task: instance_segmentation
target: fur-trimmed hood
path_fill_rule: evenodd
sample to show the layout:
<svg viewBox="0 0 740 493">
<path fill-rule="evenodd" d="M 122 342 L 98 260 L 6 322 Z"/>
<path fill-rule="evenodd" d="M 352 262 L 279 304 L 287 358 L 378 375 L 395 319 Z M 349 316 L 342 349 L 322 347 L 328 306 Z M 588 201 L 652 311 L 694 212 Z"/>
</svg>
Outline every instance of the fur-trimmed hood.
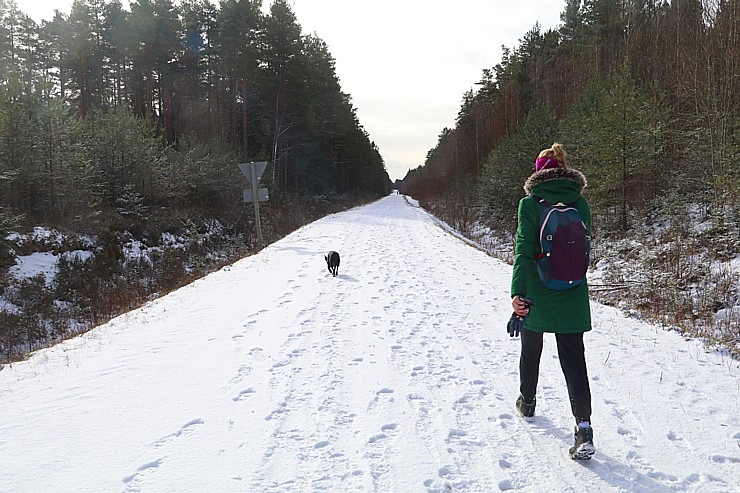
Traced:
<svg viewBox="0 0 740 493">
<path fill-rule="evenodd" d="M 526 181 L 523 188 L 527 195 L 533 195 L 533 189 L 543 184 L 560 180 L 571 183 L 575 185 L 575 190 L 579 196 L 587 185 L 587 181 L 584 175 L 580 171 L 570 168 L 564 168 L 560 167 L 558 168 L 546 169 L 533 173 Z"/>
</svg>

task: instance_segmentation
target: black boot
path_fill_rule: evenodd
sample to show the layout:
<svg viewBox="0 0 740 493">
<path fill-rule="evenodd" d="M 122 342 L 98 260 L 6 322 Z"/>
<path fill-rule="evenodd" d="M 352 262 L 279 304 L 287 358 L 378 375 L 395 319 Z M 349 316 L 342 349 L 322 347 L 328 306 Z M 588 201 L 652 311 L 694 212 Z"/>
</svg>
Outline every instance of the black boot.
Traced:
<svg viewBox="0 0 740 493">
<path fill-rule="evenodd" d="M 536 403 L 536 397 L 533 397 L 531 403 L 526 403 L 522 395 L 520 395 L 516 401 L 516 407 L 523 417 L 527 418 L 535 416 L 534 415 Z"/>
<path fill-rule="evenodd" d="M 595 448 L 593 442 L 593 431 L 591 427 L 585 428 L 576 425 L 575 434 L 575 441 L 574 446 L 569 449 L 570 457 L 575 460 L 588 460 L 595 454 Z"/>
</svg>

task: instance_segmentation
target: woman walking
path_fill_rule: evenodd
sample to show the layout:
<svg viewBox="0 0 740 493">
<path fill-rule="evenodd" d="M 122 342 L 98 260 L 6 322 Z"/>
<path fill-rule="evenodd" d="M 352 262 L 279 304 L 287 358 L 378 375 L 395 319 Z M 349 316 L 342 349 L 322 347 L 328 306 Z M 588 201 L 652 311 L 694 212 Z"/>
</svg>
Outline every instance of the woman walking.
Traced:
<svg viewBox="0 0 740 493">
<path fill-rule="evenodd" d="M 546 257 L 546 262 L 540 270 L 549 270 L 549 254 L 545 253 L 541 236 L 541 219 L 543 211 L 554 204 L 565 204 L 577 209 L 585 228 L 586 242 L 590 238 L 591 219 L 589 206 L 581 194 L 586 185 L 585 175 L 568 167 L 563 146 L 555 142 L 551 148 L 541 151 L 535 163 L 535 171 L 523 185 L 527 195 L 519 202 L 515 258 L 511 285 L 512 305 L 517 316 L 525 318 L 521 336 L 520 377 L 520 393 L 515 406 L 524 417 L 533 417 L 536 405 L 536 394 L 544 333 L 554 333 L 561 367 L 566 381 L 572 412 L 576 422 L 574 446 L 569 450 L 572 459 L 590 459 L 595 452 L 591 422 L 591 397 L 584 352 L 583 334 L 591 329 L 591 321 L 588 288 L 585 278 L 587 255 L 583 263 L 583 279 L 561 285 L 549 282 L 548 274 L 538 273 L 538 263 Z M 526 297 L 534 302 L 530 307 L 521 299 Z"/>
</svg>

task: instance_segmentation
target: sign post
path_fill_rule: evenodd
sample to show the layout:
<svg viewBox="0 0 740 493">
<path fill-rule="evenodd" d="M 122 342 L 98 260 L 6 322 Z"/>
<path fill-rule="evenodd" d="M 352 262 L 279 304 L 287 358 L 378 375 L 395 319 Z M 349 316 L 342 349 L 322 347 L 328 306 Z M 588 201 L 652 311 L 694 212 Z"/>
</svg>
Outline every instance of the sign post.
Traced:
<svg viewBox="0 0 740 493">
<path fill-rule="evenodd" d="M 244 189 L 244 202 L 253 202 L 255 211 L 255 216 L 258 241 L 262 247 L 262 236 L 259 209 L 259 201 L 268 201 L 268 192 L 267 188 L 258 188 L 259 181 L 267 166 L 267 162 L 250 162 L 238 164 L 240 170 L 247 178 L 251 185 L 251 189 Z"/>
</svg>

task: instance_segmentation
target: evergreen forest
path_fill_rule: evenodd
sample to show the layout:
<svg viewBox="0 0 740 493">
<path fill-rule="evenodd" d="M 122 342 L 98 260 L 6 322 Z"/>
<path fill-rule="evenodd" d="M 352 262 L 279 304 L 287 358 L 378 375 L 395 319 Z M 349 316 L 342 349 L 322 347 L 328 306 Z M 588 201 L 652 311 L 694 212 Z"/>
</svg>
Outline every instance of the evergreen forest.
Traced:
<svg viewBox="0 0 740 493">
<path fill-rule="evenodd" d="M 6 360 L 75 334 L 259 248 L 253 209 L 244 203 L 243 189 L 249 186 L 237 163 L 263 161 L 269 163 L 259 185 L 269 190 L 269 200 L 260 206 L 264 245 L 321 216 L 389 193 L 391 184 L 380 153 L 357 118 L 351 96 L 342 92 L 331 53 L 319 36 L 303 34 L 289 1 L 233 0 L 135 0 L 125 10 L 119 0 L 75 0 L 69 12 L 56 11 L 53 19 L 38 24 L 21 11 L 14 0 L 0 0 L 0 302 L 0 353 Z M 48 251 L 60 256 L 53 283 L 41 276 L 16 282 L 5 274 L 19 256 Z M 88 251 L 91 255 L 63 255 Z M 145 248 L 148 255 L 134 255 Z"/>
<path fill-rule="evenodd" d="M 592 208 L 595 240 L 591 265 L 603 276 L 590 290 L 595 297 L 740 352 L 740 80 L 740 2 L 732 0 L 565 0 L 559 27 L 543 32 L 538 24 L 522 35 L 516 48 L 504 47 L 504 57 L 495 67 L 483 69 L 480 80 L 464 95 L 454 127 L 443 129 L 423 165 L 407 173 L 401 189 L 452 226 L 484 244 L 494 254 L 511 261 L 518 202 L 524 195 L 522 184 L 533 171 L 536 154 L 558 141 L 566 147 L 569 165 L 584 172 L 589 183 L 584 193 Z"/>
</svg>

